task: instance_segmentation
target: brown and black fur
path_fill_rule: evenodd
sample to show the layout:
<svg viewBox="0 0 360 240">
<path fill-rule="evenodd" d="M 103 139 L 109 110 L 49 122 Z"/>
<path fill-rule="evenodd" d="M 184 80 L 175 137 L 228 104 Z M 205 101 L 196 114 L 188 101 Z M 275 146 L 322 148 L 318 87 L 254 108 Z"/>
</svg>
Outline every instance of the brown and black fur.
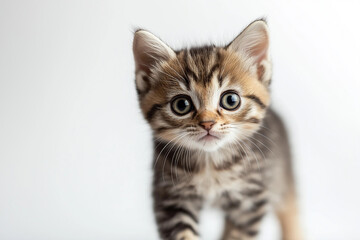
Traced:
<svg viewBox="0 0 360 240">
<path fill-rule="evenodd" d="M 154 209 L 160 238 L 178 240 L 199 239 L 199 213 L 204 203 L 210 201 L 213 205 L 222 209 L 226 215 L 224 231 L 222 239 L 255 239 L 258 234 L 261 221 L 271 207 L 275 209 L 282 227 L 283 239 L 290 240 L 302 239 L 298 228 L 296 199 L 289 146 L 285 129 L 278 115 L 269 107 L 270 101 L 269 85 L 271 78 L 271 69 L 268 53 L 259 56 L 258 49 L 262 47 L 267 50 L 268 38 L 261 42 L 249 52 L 238 52 L 244 40 L 236 40 L 225 47 L 208 46 L 172 51 L 163 43 L 152 42 L 148 46 L 143 38 L 154 41 L 148 31 L 139 37 L 139 31 L 135 33 L 134 46 L 134 53 L 136 65 L 137 89 L 141 108 L 153 131 L 154 139 L 154 160 L 153 164 L 154 174 L 153 187 Z M 206 148 L 204 143 L 204 149 L 194 140 L 199 133 L 199 124 L 205 121 L 211 121 L 216 124 L 218 132 L 224 135 L 235 134 L 233 140 L 217 146 Z M 224 84 L 241 90 L 241 109 L 231 113 L 219 107 L 211 109 L 214 92 L 222 90 Z M 192 92 L 192 98 L 196 98 L 197 105 L 186 117 L 178 118 L 169 111 L 169 105 L 176 93 Z M 259 32 L 259 37 L 269 37 L 261 25 L 253 27 L 253 24 L 266 24 L 261 21 L 257 21 L 248 26 Z"/>
</svg>

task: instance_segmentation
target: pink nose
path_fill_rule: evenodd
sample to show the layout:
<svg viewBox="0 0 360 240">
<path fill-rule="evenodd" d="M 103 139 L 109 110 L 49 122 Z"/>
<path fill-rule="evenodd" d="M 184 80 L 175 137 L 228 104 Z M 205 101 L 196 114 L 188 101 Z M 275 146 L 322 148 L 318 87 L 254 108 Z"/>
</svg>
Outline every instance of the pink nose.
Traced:
<svg viewBox="0 0 360 240">
<path fill-rule="evenodd" d="M 199 123 L 201 127 L 202 127 L 206 130 L 209 131 L 216 122 L 214 121 L 202 121 Z"/>
</svg>

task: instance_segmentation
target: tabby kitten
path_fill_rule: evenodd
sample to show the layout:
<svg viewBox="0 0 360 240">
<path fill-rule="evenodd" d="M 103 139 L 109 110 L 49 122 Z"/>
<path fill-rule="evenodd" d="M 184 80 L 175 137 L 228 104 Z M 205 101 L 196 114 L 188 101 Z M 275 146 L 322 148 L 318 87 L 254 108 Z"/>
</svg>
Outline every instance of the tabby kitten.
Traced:
<svg viewBox="0 0 360 240">
<path fill-rule="evenodd" d="M 197 47 L 175 51 L 152 34 L 144 30 L 135 31 L 133 47 L 136 69 L 136 87 L 142 112 L 152 129 L 154 138 L 154 174 L 153 187 L 154 207 L 159 233 L 162 239 L 186 240 L 199 239 L 198 220 L 199 214 L 204 202 L 210 202 L 224 210 L 226 218 L 222 239 L 255 239 L 258 233 L 260 223 L 270 206 L 274 208 L 281 223 L 283 239 L 292 240 L 300 239 L 300 232 L 298 226 L 294 184 L 291 167 L 289 147 L 284 127 L 278 116 L 269 108 L 270 100 L 269 86 L 271 79 L 271 61 L 269 55 L 269 36 L 267 24 L 262 19 L 252 23 L 229 44 L 224 47 L 209 46 Z"/>
</svg>

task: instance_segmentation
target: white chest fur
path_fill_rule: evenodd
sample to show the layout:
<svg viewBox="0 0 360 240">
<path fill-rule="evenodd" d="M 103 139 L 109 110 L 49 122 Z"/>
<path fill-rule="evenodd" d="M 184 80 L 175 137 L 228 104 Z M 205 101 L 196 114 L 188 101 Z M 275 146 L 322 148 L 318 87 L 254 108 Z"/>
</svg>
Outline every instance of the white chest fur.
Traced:
<svg viewBox="0 0 360 240">
<path fill-rule="evenodd" d="M 207 155 L 200 161 L 203 161 L 203 166 L 200 172 L 196 173 L 193 177 L 192 181 L 192 185 L 195 186 L 196 191 L 205 198 L 208 203 L 214 203 L 221 194 L 225 191 L 235 191 L 239 192 L 243 185 L 244 187 L 244 183 L 239 176 L 243 166 L 235 166 L 229 169 L 221 170 L 215 168 L 211 161 L 214 161 L 213 156 Z"/>
</svg>

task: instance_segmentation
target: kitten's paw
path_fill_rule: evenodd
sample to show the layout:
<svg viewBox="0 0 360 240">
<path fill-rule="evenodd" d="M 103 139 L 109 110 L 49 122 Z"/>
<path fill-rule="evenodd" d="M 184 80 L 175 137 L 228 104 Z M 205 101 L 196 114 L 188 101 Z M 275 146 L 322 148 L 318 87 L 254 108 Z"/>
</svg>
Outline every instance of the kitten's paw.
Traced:
<svg viewBox="0 0 360 240">
<path fill-rule="evenodd" d="M 199 236 L 195 235 L 191 230 L 187 229 L 177 234 L 175 239 L 178 240 L 200 240 Z"/>
</svg>

